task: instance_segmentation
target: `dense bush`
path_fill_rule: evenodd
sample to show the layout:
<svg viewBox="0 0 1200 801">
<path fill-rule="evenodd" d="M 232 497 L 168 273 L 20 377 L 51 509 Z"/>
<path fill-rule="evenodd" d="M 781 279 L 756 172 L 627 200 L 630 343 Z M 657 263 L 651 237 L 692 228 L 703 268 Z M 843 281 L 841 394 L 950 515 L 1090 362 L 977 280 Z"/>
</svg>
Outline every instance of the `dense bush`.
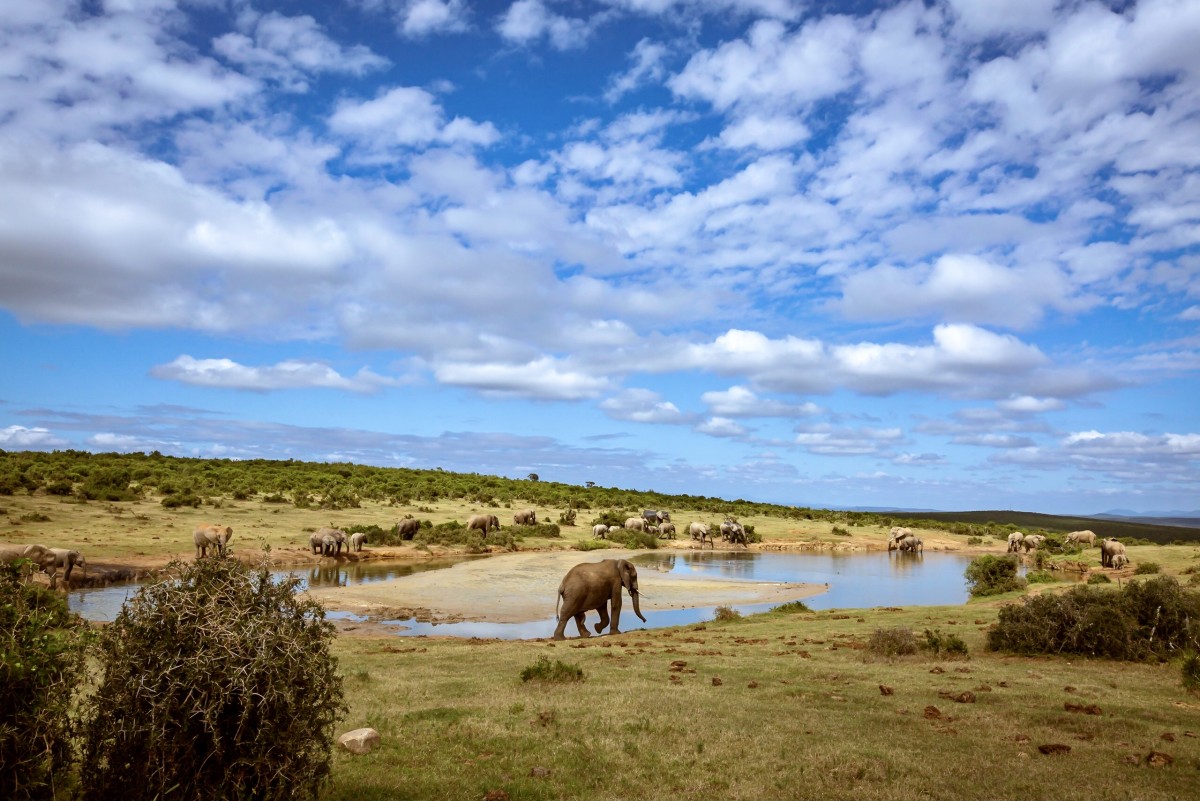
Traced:
<svg viewBox="0 0 1200 801">
<path fill-rule="evenodd" d="M 891 628 L 878 628 L 873 631 L 867 642 L 867 650 L 880 656 L 891 657 L 915 654 L 918 649 L 918 643 L 912 630 L 907 627 L 895 627 Z"/>
<path fill-rule="evenodd" d="M 1184 655 L 1181 661 L 1181 670 L 1183 686 L 1188 690 L 1194 692 L 1200 690 L 1200 654 L 1193 650 L 1188 650 Z"/>
<path fill-rule="evenodd" d="M 775 607 L 770 610 L 771 613 L 790 614 L 805 612 L 804 613 L 813 611 L 802 601 L 797 600 L 786 602 Z"/>
<path fill-rule="evenodd" d="M 297 594 L 299 578 L 274 582 L 266 569 L 251 569 L 234 560 L 205 559 L 192 563 L 172 563 L 168 577 L 143 587 L 102 633 L 97 651 L 103 669 L 99 689 L 86 705 L 82 723 L 83 755 L 80 777 L 84 799 L 248 798 L 263 799 L 316 798 L 320 784 L 329 775 L 334 724 L 344 709 L 342 678 L 329 648 L 335 633 L 319 603 Z"/>
<path fill-rule="evenodd" d="M 610 541 L 618 543 L 630 549 L 658 549 L 658 540 L 654 534 L 632 529 L 617 529 L 609 531 L 608 536 Z"/>
<path fill-rule="evenodd" d="M 1161 567 L 1158 563 L 1152 562 L 1140 562 L 1134 570 L 1135 575 L 1142 575 L 1157 574 L 1161 572 Z"/>
<path fill-rule="evenodd" d="M 969 591 L 972 596 L 987 596 L 1026 588 L 1026 581 L 1017 575 L 1018 559 L 1015 555 L 1008 554 L 1003 556 L 985 555 L 973 559 L 965 571 Z"/>
<path fill-rule="evenodd" d="M 1047 583 L 1052 583 L 1058 580 L 1056 576 L 1049 570 L 1028 571 L 1025 578 L 1028 584 Z"/>
<path fill-rule="evenodd" d="M 1110 577 L 1102 573 L 1093 573 L 1088 576 L 1087 584 L 1091 585 L 1106 584 L 1112 584 Z"/>
<path fill-rule="evenodd" d="M 943 633 L 938 629 L 933 630 L 925 629 L 924 633 L 925 639 L 924 647 L 932 651 L 935 656 L 941 656 L 943 653 L 948 656 L 966 656 L 968 652 L 968 647 L 961 637 L 953 633 Z"/>
<path fill-rule="evenodd" d="M 740 612 L 728 605 L 720 605 L 715 608 L 714 613 L 714 621 L 719 622 L 732 622 L 742 620 L 743 618 Z"/>
<path fill-rule="evenodd" d="M 169 509 L 180 508 L 186 506 L 194 508 L 199 508 L 203 500 L 199 497 L 190 493 L 179 493 L 165 496 L 161 501 L 161 505 Z"/>
<path fill-rule="evenodd" d="M 40 585 L 22 582 L 20 569 L 16 565 L 0 564 L 0 799 L 53 798 L 62 787 L 61 779 L 72 756 L 69 709 L 83 670 L 83 637 L 85 629 L 78 617 L 69 613 L 64 597 Z"/>
<path fill-rule="evenodd" d="M 1081 585 L 1062 593 L 1048 593 L 1024 599 L 1022 603 L 1007 605 L 1000 610 L 998 621 L 988 630 L 988 648 L 1019 653 L 1075 653 L 1126 660 L 1137 660 L 1170 655 L 1180 650 L 1200 647 L 1200 594 L 1183 589 L 1173 577 L 1161 576 L 1142 582 L 1130 582 L 1122 590 L 1096 589 Z"/>
</svg>

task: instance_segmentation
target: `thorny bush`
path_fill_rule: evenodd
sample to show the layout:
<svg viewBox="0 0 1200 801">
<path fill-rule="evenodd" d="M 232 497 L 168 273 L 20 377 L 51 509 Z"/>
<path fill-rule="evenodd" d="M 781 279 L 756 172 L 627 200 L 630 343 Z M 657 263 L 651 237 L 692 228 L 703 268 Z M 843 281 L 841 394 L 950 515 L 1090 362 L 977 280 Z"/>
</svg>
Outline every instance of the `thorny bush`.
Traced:
<svg viewBox="0 0 1200 801">
<path fill-rule="evenodd" d="M 205 559 L 190 563 L 172 562 L 166 578 L 142 588 L 102 633 L 97 648 L 102 668 L 99 689 L 84 707 L 81 781 L 83 799 L 313 799 L 330 771 L 333 725 L 344 712 L 343 681 L 329 648 L 335 631 L 318 602 L 297 595 L 298 578 L 274 582 L 265 567 L 251 568 L 229 559 Z"/>
</svg>

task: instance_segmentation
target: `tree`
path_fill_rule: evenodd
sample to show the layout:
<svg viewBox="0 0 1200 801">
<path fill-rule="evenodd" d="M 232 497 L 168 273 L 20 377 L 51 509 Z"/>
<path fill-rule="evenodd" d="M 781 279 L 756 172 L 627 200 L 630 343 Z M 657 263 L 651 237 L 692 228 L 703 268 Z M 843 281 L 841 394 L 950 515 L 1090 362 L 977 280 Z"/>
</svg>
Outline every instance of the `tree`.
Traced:
<svg viewBox="0 0 1200 801">
<path fill-rule="evenodd" d="M 206 560 L 172 564 L 167 577 L 138 591 L 101 635 L 98 649 L 103 671 L 99 689 L 84 709 L 81 781 L 84 799 L 246 798 L 265 799 L 316 798 L 320 784 L 329 775 L 334 724 L 344 710 L 342 681 L 329 648 L 335 633 L 318 602 L 297 596 L 298 578 L 275 583 L 266 568 L 250 569 L 236 560 Z"/>
<path fill-rule="evenodd" d="M 527 477 L 529 481 L 534 482 L 539 481 L 539 477 L 537 473 L 530 473 Z"/>
</svg>

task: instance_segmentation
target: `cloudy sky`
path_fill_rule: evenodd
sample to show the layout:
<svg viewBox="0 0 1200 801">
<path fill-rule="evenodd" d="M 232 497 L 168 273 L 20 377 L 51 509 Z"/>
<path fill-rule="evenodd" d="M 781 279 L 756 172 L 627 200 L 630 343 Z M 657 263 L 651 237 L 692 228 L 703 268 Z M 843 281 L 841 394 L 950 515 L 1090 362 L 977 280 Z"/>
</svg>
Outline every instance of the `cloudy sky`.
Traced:
<svg viewBox="0 0 1200 801">
<path fill-rule="evenodd" d="M 0 6 L 0 449 L 157 450 L 178 455 L 317 459 L 453 470 L 810 505 L 1085 512 L 1200 508 L 1200 5 L 1195 0 L 836 2 L 788 0 L 9 0 Z"/>
</svg>

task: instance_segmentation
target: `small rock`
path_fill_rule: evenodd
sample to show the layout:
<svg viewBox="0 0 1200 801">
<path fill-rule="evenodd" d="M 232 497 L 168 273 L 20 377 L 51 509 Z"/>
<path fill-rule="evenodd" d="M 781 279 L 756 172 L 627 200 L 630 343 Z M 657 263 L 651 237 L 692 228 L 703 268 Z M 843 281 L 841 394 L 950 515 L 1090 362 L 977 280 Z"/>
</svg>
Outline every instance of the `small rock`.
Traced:
<svg viewBox="0 0 1200 801">
<path fill-rule="evenodd" d="M 380 734 L 372 728 L 361 728 L 343 734 L 338 737 L 338 744 L 353 754 L 362 755 L 370 753 L 381 739 Z"/>
<path fill-rule="evenodd" d="M 1069 685 L 1064 687 L 1064 691 L 1069 693 L 1073 693 L 1077 691 L 1077 688 Z"/>
<path fill-rule="evenodd" d="M 982 684 L 976 688 L 976 692 L 991 692 L 992 688 L 986 684 Z"/>
<path fill-rule="evenodd" d="M 1025 752 L 1018 752 L 1017 756 L 1019 757 L 1017 758 L 1027 759 L 1029 758 L 1029 754 Z"/>
<path fill-rule="evenodd" d="M 1140 765 L 1141 759 L 1138 755 L 1132 754 L 1124 757 L 1123 761 L 1128 764 L 1135 766 Z"/>
<path fill-rule="evenodd" d="M 1174 742 L 1176 739 L 1176 735 L 1171 732 L 1166 732 L 1161 735 L 1161 739 L 1168 742 Z"/>
<path fill-rule="evenodd" d="M 1151 751 L 1146 757 L 1146 764 L 1152 767 L 1163 767 L 1171 765 L 1174 761 L 1173 757 L 1165 753 L 1155 751 Z"/>
<path fill-rule="evenodd" d="M 924 715 L 925 719 L 940 719 L 943 715 L 936 706 L 929 705 L 924 708 Z"/>
<path fill-rule="evenodd" d="M 537 778 L 543 778 L 548 777 L 551 773 L 550 769 L 544 767 L 536 766 L 531 768 L 529 776 Z"/>
<path fill-rule="evenodd" d="M 718 677 L 712 677 L 711 682 L 713 686 L 721 686 L 724 682 Z"/>
<path fill-rule="evenodd" d="M 1063 755 L 1068 754 L 1071 750 L 1070 746 L 1063 744 L 1044 744 L 1038 746 L 1038 750 L 1043 754 L 1048 755 Z"/>
<path fill-rule="evenodd" d="M 748 683 L 747 687 L 751 689 L 759 688 L 758 687 L 759 685 L 757 681 L 752 680 Z"/>
<path fill-rule="evenodd" d="M 999 683 L 998 681 L 998 686 L 1004 688 L 1008 688 L 1009 686 L 1008 682 L 1006 681 L 1000 681 Z"/>
<path fill-rule="evenodd" d="M 880 684 L 879 687 L 881 694 L 885 696 L 889 696 L 894 694 L 894 688 L 889 686 L 884 685 Z"/>
</svg>

